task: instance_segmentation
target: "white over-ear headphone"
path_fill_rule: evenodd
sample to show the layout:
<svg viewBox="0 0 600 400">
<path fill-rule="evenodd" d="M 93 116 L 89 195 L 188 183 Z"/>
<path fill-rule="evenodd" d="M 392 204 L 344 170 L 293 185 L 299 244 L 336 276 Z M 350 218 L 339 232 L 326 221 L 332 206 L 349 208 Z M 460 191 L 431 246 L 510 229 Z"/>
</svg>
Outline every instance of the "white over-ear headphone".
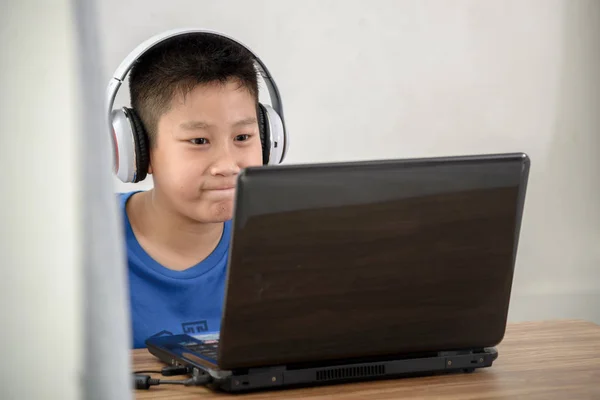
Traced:
<svg viewBox="0 0 600 400">
<path fill-rule="evenodd" d="M 149 149 L 147 136 L 141 121 L 133 109 L 125 107 L 113 111 L 113 104 L 117 93 L 124 79 L 138 58 L 154 46 L 170 38 L 181 35 L 197 33 L 212 34 L 220 36 L 230 40 L 248 50 L 254 58 L 256 67 L 263 78 L 268 90 L 272 105 L 259 103 L 258 112 L 259 129 L 263 151 L 263 164 L 279 164 L 284 160 L 289 146 L 289 141 L 284 122 L 281 98 L 276 84 L 265 65 L 255 53 L 244 44 L 228 36 L 214 31 L 198 29 L 179 29 L 165 32 L 150 38 L 139 45 L 124 59 L 116 70 L 108 85 L 106 99 L 106 107 L 110 133 L 113 139 L 116 175 L 122 182 L 129 183 L 138 182 L 146 178 L 149 162 Z"/>
</svg>

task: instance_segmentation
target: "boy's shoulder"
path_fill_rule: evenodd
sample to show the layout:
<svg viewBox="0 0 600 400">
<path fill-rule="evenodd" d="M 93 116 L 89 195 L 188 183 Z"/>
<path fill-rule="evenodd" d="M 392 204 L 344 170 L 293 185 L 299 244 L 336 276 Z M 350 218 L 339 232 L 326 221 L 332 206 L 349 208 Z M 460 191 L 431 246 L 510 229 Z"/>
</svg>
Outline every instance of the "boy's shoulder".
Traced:
<svg viewBox="0 0 600 400">
<path fill-rule="evenodd" d="M 125 218 L 127 216 L 125 208 L 129 199 L 135 194 L 141 192 L 140 190 L 134 190 L 136 191 L 118 192 L 115 194 L 117 198 L 118 202 L 119 211 L 124 214 Z"/>
<path fill-rule="evenodd" d="M 119 205 L 122 207 L 123 207 L 129 198 L 134 194 L 140 192 L 139 190 L 135 190 L 137 191 L 119 192 L 115 193 L 115 194 L 119 201 Z"/>
<path fill-rule="evenodd" d="M 115 194 L 118 202 L 118 211 L 121 215 L 126 244 L 128 248 L 136 244 L 137 241 L 133 232 L 130 222 L 128 213 L 126 208 L 128 200 L 136 193 L 141 192 L 137 190 L 136 191 L 122 192 L 118 192 Z"/>
</svg>

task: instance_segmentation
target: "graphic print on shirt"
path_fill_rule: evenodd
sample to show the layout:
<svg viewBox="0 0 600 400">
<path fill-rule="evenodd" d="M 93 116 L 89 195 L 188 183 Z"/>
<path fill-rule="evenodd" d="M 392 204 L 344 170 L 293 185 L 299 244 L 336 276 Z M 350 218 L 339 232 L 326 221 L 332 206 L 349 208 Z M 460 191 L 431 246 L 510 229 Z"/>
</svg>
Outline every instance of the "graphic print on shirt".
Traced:
<svg viewBox="0 0 600 400">
<path fill-rule="evenodd" d="M 182 329 L 184 334 L 193 335 L 197 333 L 201 333 L 209 331 L 208 330 L 208 324 L 206 320 L 203 320 L 199 321 L 182 323 Z"/>
<path fill-rule="evenodd" d="M 208 324 L 207 320 L 198 320 L 200 321 L 187 322 L 181 323 L 182 329 L 182 333 L 192 336 L 205 333 L 209 331 Z M 175 335 L 171 331 L 163 330 L 151 336 L 152 337 L 170 336 Z"/>
</svg>

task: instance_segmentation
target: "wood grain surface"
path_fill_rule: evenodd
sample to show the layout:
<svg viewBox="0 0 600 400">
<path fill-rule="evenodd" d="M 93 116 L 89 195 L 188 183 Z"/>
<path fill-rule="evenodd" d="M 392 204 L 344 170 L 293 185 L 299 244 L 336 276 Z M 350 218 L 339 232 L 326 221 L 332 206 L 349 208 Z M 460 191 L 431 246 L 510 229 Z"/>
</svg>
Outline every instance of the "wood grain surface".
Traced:
<svg viewBox="0 0 600 400">
<path fill-rule="evenodd" d="M 499 357 L 492 367 L 467 374 L 427 377 L 405 378 L 373 382 L 365 382 L 297 389 L 284 389 L 275 391 L 236 395 L 215 392 L 203 387 L 189 387 L 169 385 L 153 387 L 147 391 L 137 390 L 135 394 L 137 399 L 208 399 L 227 398 L 272 399 L 404 399 L 412 398 L 425 399 L 545 399 L 600 399 L 600 326 L 587 321 L 568 320 L 515 323 L 508 325 L 506 336 L 498 347 Z M 161 369 L 164 365 L 145 350 L 133 350 L 134 370 Z M 177 379 L 175 376 L 164 379 Z"/>
</svg>

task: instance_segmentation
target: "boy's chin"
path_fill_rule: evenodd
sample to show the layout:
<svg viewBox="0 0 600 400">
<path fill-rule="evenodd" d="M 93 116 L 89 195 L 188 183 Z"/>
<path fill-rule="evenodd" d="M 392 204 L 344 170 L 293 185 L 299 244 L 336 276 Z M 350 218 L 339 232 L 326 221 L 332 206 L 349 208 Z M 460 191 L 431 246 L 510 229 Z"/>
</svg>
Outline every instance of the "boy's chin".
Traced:
<svg viewBox="0 0 600 400">
<path fill-rule="evenodd" d="M 205 214 L 203 213 L 206 218 L 201 218 L 208 223 L 218 223 L 227 221 L 232 219 L 233 215 L 233 201 L 224 201 L 211 205 Z"/>
</svg>

